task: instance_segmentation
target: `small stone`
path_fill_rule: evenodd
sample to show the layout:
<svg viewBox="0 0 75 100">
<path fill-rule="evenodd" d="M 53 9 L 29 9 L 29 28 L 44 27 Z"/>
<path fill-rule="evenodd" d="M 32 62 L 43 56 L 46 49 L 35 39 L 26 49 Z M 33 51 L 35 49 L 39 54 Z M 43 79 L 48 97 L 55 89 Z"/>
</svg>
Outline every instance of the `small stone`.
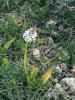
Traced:
<svg viewBox="0 0 75 100">
<path fill-rule="evenodd" d="M 62 71 L 62 70 L 58 64 L 56 67 L 56 71 L 59 73 L 63 72 Z"/>
<path fill-rule="evenodd" d="M 61 64 L 60 65 L 62 69 L 63 69 L 67 67 L 68 66 L 64 63 L 63 63 Z"/>
<path fill-rule="evenodd" d="M 40 53 L 39 49 L 35 48 L 33 50 L 33 54 L 34 58 L 39 59 L 40 57 Z"/>
<path fill-rule="evenodd" d="M 66 83 L 66 85 L 68 85 L 70 87 L 71 91 L 75 91 L 75 78 L 71 78 L 65 77 L 67 78 L 63 78 L 61 81 L 62 83 Z"/>
<path fill-rule="evenodd" d="M 72 67 L 75 69 L 75 66 Z"/>
<path fill-rule="evenodd" d="M 63 89 L 59 83 L 58 82 L 55 86 L 55 88 L 62 92 L 63 94 Z"/>
<path fill-rule="evenodd" d="M 56 37 L 57 36 L 60 34 L 54 31 L 53 30 L 51 34 Z"/>
<path fill-rule="evenodd" d="M 75 76 L 75 69 L 71 69 L 71 74 L 74 78 Z"/>
<path fill-rule="evenodd" d="M 60 32 L 61 31 L 64 29 L 63 25 L 60 25 L 59 28 Z"/>
<path fill-rule="evenodd" d="M 49 44 L 50 44 L 54 45 L 54 41 L 52 37 L 49 37 Z"/>
<path fill-rule="evenodd" d="M 73 69 L 71 70 L 72 74 L 75 74 L 75 69 Z"/>
<path fill-rule="evenodd" d="M 57 22 L 51 19 L 48 21 L 47 20 L 46 28 L 50 27 L 48 26 L 51 25 L 55 25 Z"/>
</svg>

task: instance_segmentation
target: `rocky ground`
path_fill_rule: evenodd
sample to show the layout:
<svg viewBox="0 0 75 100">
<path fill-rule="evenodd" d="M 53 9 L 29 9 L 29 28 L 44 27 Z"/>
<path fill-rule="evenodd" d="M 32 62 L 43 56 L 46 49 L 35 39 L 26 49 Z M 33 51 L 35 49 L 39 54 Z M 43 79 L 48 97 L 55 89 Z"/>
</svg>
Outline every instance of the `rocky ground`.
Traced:
<svg viewBox="0 0 75 100">
<path fill-rule="evenodd" d="M 59 80 L 58 81 L 54 86 L 54 87 L 49 89 L 47 93 L 47 100 L 75 100 L 75 66 L 72 66 L 72 67 L 71 71 L 66 64 L 62 63 L 61 65 L 56 67 L 56 73 L 57 73 L 55 77 L 55 78 Z"/>
</svg>

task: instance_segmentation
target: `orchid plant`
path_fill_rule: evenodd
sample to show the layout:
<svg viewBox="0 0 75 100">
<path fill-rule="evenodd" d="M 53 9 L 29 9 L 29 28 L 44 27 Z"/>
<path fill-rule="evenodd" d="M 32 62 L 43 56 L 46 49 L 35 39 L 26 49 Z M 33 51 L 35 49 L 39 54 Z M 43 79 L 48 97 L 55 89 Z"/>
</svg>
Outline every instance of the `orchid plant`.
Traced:
<svg viewBox="0 0 75 100">
<path fill-rule="evenodd" d="M 27 54 L 28 43 L 32 43 L 31 42 L 36 40 L 37 35 L 36 28 L 31 28 L 27 30 L 26 30 L 23 35 L 23 39 L 25 40 L 26 44 L 24 56 L 24 71 L 26 78 L 28 84 L 29 84 L 31 79 L 33 80 L 34 78 L 31 78 L 28 76 L 28 72 L 26 64 L 26 60 Z M 33 75 L 36 76 L 33 74 L 31 73 L 34 73 L 35 70 L 36 74 L 35 72 L 36 75 L 37 74 L 38 68 L 32 68 L 32 72 L 30 73 L 31 75 L 31 77 L 33 77 Z"/>
<path fill-rule="evenodd" d="M 30 75 L 28 72 L 28 70 L 26 64 L 27 53 L 28 43 L 32 43 L 31 42 L 36 40 L 37 35 L 38 35 L 35 27 L 34 27 L 32 28 L 31 28 L 25 31 L 23 35 L 23 39 L 24 39 L 26 43 L 25 47 L 24 60 L 24 73 L 26 78 L 27 84 L 30 84 L 34 81 L 32 80 L 35 80 L 35 78 L 38 72 L 38 68 L 34 66 L 33 65 L 30 71 Z M 47 81 L 51 76 L 51 72 L 52 72 L 50 68 L 45 74 L 41 76 L 41 79 L 43 83 L 46 83 Z"/>
</svg>

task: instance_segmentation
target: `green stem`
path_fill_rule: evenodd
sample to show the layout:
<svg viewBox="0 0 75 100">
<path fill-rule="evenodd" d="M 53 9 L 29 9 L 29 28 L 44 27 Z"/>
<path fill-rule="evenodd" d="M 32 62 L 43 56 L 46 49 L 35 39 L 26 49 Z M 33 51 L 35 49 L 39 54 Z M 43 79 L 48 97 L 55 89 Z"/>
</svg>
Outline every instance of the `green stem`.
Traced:
<svg viewBox="0 0 75 100">
<path fill-rule="evenodd" d="M 51 62 L 57 58 L 61 53 L 58 53 L 55 57 L 49 60 L 45 63 L 41 63 L 44 65 L 45 65 Z M 73 42 L 75 41 L 71 42 L 71 44 L 66 47 L 64 50 L 67 50 L 71 45 L 72 44 L 75 43 Z"/>
<path fill-rule="evenodd" d="M 27 52 L 28 43 L 26 43 L 25 51 L 24 56 L 24 72 L 26 76 L 27 82 L 28 83 L 29 83 L 28 72 L 26 65 Z"/>
</svg>

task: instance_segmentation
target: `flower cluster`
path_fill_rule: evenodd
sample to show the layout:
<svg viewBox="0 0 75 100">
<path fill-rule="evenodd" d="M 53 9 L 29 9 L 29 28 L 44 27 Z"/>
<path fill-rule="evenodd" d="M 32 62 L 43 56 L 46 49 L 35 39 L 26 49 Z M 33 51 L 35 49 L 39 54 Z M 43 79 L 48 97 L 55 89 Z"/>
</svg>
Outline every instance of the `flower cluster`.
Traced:
<svg viewBox="0 0 75 100">
<path fill-rule="evenodd" d="M 37 36 L 36 28 L 34 27 L 32 28 L 31 28 L 25 31 L 24 35 L 23 33 L 23 38 L 26 42 L 30 42 L 35 40 Z"/>
</svg>

